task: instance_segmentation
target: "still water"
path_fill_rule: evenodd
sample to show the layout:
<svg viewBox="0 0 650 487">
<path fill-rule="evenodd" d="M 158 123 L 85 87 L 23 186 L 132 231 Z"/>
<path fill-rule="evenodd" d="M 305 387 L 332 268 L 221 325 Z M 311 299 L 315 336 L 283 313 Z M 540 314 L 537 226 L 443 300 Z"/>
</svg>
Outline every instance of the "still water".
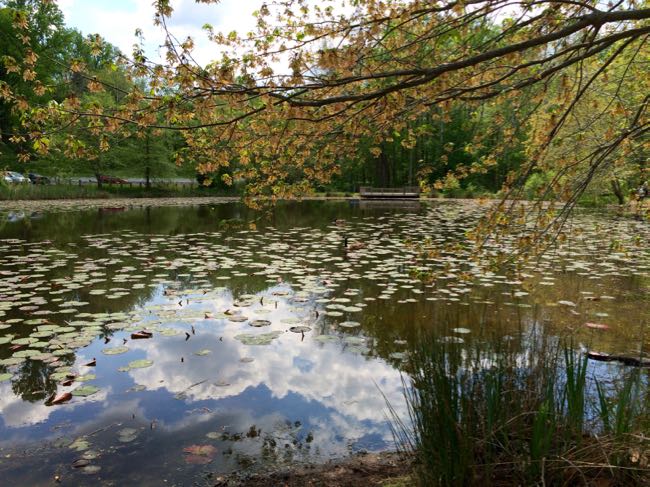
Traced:
<svg viewBox="0 0 650 487">
<path fill-rule="evenodd" d="M 351 201 L 310 201 L 283 204 L 261 213 L 234 202 L 184 206 L 50 208 L 47 203 L 25 210 L 0 210 L 0 476 L 11 485 L 50 485 L 58 474 L 65 485 L 185 485 L 224 472 L 261 470 L 305 462 L 321 462 L 359 451 L 376 451 L 394 448 L 385 401 L 404 414 L 401 371 L 420 333 L 433 332 L 462 347 L 483 340 L 505 340 L 523 348 L 532 329 L 575 338 L 576 345 L 605 352 L 643 354 L 647 321 L 650 231 L 648 224 L 603 213 L 585 213 L 572 219 L 570 238 L 540 260 L 526 264 L 518 273 L 489 271 L 471 259 L 465 236 L 484 210 L 478 203 L 458 202 L 391 204 Z"/>
</svg>

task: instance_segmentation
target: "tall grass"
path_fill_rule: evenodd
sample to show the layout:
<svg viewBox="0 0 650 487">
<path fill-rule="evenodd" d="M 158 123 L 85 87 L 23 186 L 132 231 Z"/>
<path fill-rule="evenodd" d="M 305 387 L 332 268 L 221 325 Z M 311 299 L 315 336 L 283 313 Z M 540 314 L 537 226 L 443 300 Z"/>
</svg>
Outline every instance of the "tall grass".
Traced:
<svg viewBox="0 0 650 487">
<path fill-rule="evenodd" d="M 414 456 L 416 478 L 424 486 L 555 485 L 603 485 L 616 486 L 650 485 L 648 460 L 650 456 L 648 382 L 639 370 L 625 371 L 616 386 L 606 386 L 590 378 L 590 364 L 586 356 L 574 350 L 570 345 L 548 340 L 528 347 L 525 352 L 508 349 L 503 345 L 480 343 L 469 350 L 456 344 L 445 343 L 430 337 L 419 341 L 416 349 L 411 352 L 408 373 L 403 380 L 409 417 L 402 418 L 390 407 L 394 435 L 400 448 Z"/>
</svg>

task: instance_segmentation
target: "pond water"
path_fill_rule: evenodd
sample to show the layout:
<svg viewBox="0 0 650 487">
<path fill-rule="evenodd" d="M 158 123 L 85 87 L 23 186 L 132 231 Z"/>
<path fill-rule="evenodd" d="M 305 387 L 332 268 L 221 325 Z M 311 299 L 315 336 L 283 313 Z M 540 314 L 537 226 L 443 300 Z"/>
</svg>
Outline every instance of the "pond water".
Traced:
<svg viewBox="0 0 650 487">
<path fill-rule="evenodd" d="M 223 473 L 339 458 L 356 451 L 376 451 L 394 448 L 385 401 L 389 400 L 398 413 L 405 411 L 400 370 L 421 332 L 432 331 L 460 345 L 483 340 L 504 340 L 525 348 L 524 336 L 540 329 L 556 335 L 572 334 L 577 345 L 608 352 L 642 355 L 646 339 L 650 230 L 645 223 L 604 213 L 585 213 L 572 219 L 570 238 L 540 260 L 525 265 L 518 275 L 487 271 L 470 259 L 464 236 L 485 209 L 476 202 L 457 202 L 388 204 L 352 201 L 308 201 L 282 204 L 268 212 L 257 212 L 233 202 L 161 207 L 70 207 L 58 210 L 45 203 L 27 210 L 0 210 L 0 476 L 11 485 L 51 485 L 57 474 L 66 485 L 128 484 L 133 485 L 183 485 Z"/>
</svg>

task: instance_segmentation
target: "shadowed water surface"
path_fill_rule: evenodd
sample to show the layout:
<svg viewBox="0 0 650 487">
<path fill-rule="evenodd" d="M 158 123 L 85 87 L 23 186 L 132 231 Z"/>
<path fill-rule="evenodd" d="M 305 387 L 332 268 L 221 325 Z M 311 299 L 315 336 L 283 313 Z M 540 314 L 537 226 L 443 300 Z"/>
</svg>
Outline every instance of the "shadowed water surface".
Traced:
<svg viewBox="0 0 650 487">
<path fill-rule="evenodd" d="M 502 340 L 525 353 L 525 343 L 533 333 L 572 334 L 578 345 L 608 352 L 642 354 L 647 316 L 648 225 L 593 212 L 575 217 L 570 239 L 539 261 L 525 265 L 518 274 L 488 271 L 470 259 L 464 236 L 484 210 L 476 203 L 399 204 L 313 201 L 281 205 L 262 214 L 235 203 L 169 207 L 69 209 L 65 211 L 4 211 L 0 220 L 0 474 L 14 485 L 50 485 L 56 474 L 68 485 L 93 485 L 105 481 L 143 485 L 185 484 L 213 473 L 269 468 L 299 462 L 323 461 L 355 451 L 391 449 L 392 439 L 382 392 L 398 411 L 404 411 L 400 371 L 419 333 L 430 329 L 463 347 L 486 340 Z M 48 400 L 70 391 L 73 397 L 62 405 L 49 405 Z M 494 250 L 509 251 L 507 241 Z"/>
</svg>

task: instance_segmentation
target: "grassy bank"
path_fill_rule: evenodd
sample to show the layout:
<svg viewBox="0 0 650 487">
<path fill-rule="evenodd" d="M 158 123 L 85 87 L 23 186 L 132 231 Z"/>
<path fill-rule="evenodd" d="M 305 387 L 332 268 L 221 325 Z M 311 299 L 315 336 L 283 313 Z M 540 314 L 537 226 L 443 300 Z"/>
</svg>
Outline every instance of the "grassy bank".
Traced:
<svg viewBox="0 0 650 487">
<path fill-rule="evenodd" d="M 409 379 L 404 383 L 410 418 L 401 418 L 393 411 L 394 432 L 401 448 L 416 458 L 415 476 L 423 486 L 526 485 L 587 485 L 632 486 L 650 485 L 650 406 L 647 374 L 643 369 L 607 367 L 592 361 L 566 344 L 549 340 L 514 351 L 511 345 L 502 342 L 495 346 L 481 343 L 470 349 L 458 344 L 429 338 L 423 340 L 417 349 L 412 351 L 408 367 Z"/>
<path fill-rule="evenodd" d="M 0 190 L 0 200 L 46 200 L 69 199 L 99 199 L 122 198 L 167 198 L 196 197 L 237 196 L 237 190 L 227 191 L 218 189 L 195 186 L 172 186 L 155 186 L 148 189 L 144 187 L 133 187 L 116 185 L 112 186 L 106 185 L 100 189 L 95 186 L 89 185 L 78 186 L 72 185 L 1 185 Z"/>
</svg>

